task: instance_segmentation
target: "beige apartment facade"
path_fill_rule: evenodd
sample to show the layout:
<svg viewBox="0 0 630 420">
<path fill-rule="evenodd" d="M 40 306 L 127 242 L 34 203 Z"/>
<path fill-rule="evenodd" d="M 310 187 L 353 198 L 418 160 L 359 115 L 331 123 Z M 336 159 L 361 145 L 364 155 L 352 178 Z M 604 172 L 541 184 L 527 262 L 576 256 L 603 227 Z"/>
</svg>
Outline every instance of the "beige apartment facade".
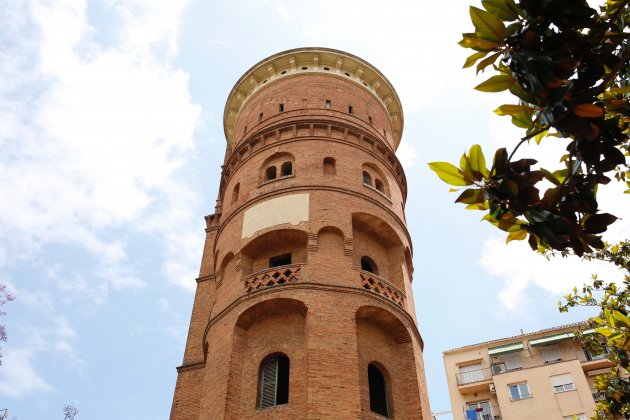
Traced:
<svg viewBox="0 0 630 420">
<path fill-rule="evenodd" d="M 454 420 L 574 420 L 586 420 L 594 413 L 596 401 L 600 396 L 594 388 L 593 382 L 596 376 L 607 371 L 611 365 L 605 355 L 594 355 L 583 349 L 575 337 L 576 332 L 585 325 L 577 323 L 467 346 L 447 351 L 443 354 Z"/>
</svg>

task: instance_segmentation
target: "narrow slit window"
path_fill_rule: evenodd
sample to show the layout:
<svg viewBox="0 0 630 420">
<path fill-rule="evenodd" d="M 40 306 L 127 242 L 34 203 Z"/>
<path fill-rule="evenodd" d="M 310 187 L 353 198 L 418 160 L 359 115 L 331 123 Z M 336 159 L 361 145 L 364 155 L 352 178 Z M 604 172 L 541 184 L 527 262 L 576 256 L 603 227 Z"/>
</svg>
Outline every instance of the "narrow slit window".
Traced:
<svg viewBox="0 0 630 420">
<path fill-rule="evenodd" d="M 240 187 L 240 183 L 237 183 L 234 187 L 232 195 L 232 202 L 233 204 L 237 202 L 239 197 Z"/>
<path fill-rule="evenodd" d="M 323 162 L 324 168 L 324 174 L 327 175 L 335 175 L 336 173 L 336 166 L 335 159 L 331 157 L 326 157 Z"/>
<path fill-rule="evenodd" d="M 258 408 L 266 408 L 288 403 L 289 387 L 290 362 L 287 356 L 282 355 L 278 355 L 269 359 L 263 363 L 260 370 L 259 385 L 259 395 Z"/>
<path fill-rule="evenodd" d="M 247 133 L 247 125 L 245 125 L 243 131 L 244 134 Z"/>
<path fill-rule="evenodd" d="M 351 114 L 353 113 L 353 107 L 354 106 L 350 105 L 348 107 L 348 113 Z"/>
<path fill-rule="evenodd" d="M 284 103 L 280 103 L 279 106 L 279 112 L 284 112 Z"/>
<path fill-rule="evenodd" d="M 286 162 L 282 164 L 281 169 L 281 176 L 287 176 L 292 175 L 292 162 Z"/>
<path fill-rule="evenodd" d="M 368 120 L 370 125 L 374 124 L 373 123 L 373 118 L 370 116 L 368 116 Z"/>
<path fill-rule="evenodd" d="M 331 109 L 331 100 L 325 100 L 325 108 L 327 109 Z"/>
<path fill-rule="evenodd" d="M 285 253 L 287 254 L 282 254 L 277 256 L 271 257 L 269 260 L 269 268 L 280 267 L 278 266 L 290 265 L 292 261 L 292 254 L 290 253 Z"/>
<path fill-rule="evenodd" d="M 263 117 L 263 113 L 260 113 L 258 117 L 258 122 L 262 122 Z"/>
<path fill-rule="evenodd" d="M 370 364 L 368 367 L 368 379 L 370 403 L 370 410 L 375 413 L 379 414 L 386 417 L 389 417 L 389 409 L 386 380 L 382 372 L 374 365 Z"/>
</svg>

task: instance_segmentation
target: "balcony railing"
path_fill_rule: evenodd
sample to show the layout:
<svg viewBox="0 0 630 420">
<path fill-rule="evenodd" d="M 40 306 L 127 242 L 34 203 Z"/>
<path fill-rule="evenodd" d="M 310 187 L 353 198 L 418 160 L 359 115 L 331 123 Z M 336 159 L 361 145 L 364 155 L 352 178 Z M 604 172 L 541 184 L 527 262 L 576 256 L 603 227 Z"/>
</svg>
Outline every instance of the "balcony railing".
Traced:
<svg viewBox="0 0 630 420">
<path fill-rule="evenodd" d="M 457 381 L 457 385 L 459 386 L 468 384 L 478 382 L 489 380 L 492 378 L 491 369 L 489 368 L 484 368 L 480 369 L 466 372 L 461 372 L 456 374 Z"/>
<path fill-rule="evenodd" d="M 279 266 L 254 273 L 244 278 L 244 286 L 246 292 L 251 292 L 263 288 L 301 282 L 302 279 L 301 274 L 301 264 L 294 264 L 290 265 Z"/>
<path fill-rule="evenodd" d="M 404 302 L 405 296 L 401 290 L 388 281 L 370 272 L 361 270 L 360 273 L 361 283 L 363 288 L 379 294 L 389 299 L 400 306 L 404 306 Z"/>
</svg>

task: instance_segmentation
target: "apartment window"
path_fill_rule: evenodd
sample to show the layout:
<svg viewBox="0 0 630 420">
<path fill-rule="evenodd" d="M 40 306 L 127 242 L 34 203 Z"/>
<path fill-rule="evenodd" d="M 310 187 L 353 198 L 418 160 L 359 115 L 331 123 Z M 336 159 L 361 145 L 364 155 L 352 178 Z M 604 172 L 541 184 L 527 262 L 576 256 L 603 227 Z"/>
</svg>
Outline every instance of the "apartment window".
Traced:
<svg viewBox="0 0 630 420">
<path fill-rule="evenodd" d="M 610 350 L 608 346 L 602 345 L 602 353 L 598 354 L 597 354 L 586 349 L 584 349 L 584 353 L 588 361 L 599 360 L 603 359 L 608 357 L 610 353 Z"/>
<path fill-rule="evenodd" d="M 280 103 L 279 106 L 279 112 L 284 112 L 284 103 Z"/>
<path fill-rule="evenodd" d="M 277 256 L 271 257 L 269 260 L 269 268 L 272 268 L 285 265 L 290 265 L 292 261 L 292 254 L 290 253 L 285 253 L 287 254 L 282 254 Z"/>
<path fill-rule="evenodd" d="M 276 355 L 264 361 L 261 365 L 259 380 L 259 391 L 258 408 L 265 408 L 288 403 L 289 385 L 289 377 L 290 363 L 288 357 L 281 355 Z"/>
<path fill-rule="evenodd" d="M 581 414 L 575 414 L 567 416 L 563 416 L 563 420 L 587 420 L 587 418 L 585 414 L 583 413 L 579 413 Z"/>
<path fill-rule="evenodd" d="M 378 367 L 371 364 L 368 367 L 368 379 L 370 403 L 370 410 L 385 417 L 389 417 L 389 412 L 386 380 L 383 374 Z"/>
<path fill-rule="evenodd" d="M 326 109 L 330 109 L 331 107 L 331 100 L 327 100 L 329 99 L 325 100 L 325 107 Z"/>
<path fill-rule="evenodd" d="M 282 164 L 281 169 L 281 176 L 287 176 L 292 174 L 292 162 L 286 162 Z"/>
<path fill-rule="evenodd" d="M 376 264 L 371 258 L 367 256 L 363 256 L 360 261 L 361 263 L 361 268 L 363 271 L 367 271 L 372 273 L 378 275 L 378 269 Z"/>
<path fill-rule="evenodd" d="M 521 383 L 508 386 L 508 389 L 511 401 L 515 401 L 533 397 L 532 396 L 528 387 L 527 382 Z"/>
<path fill-rule="evenodd" d="M 559 348 L 556 344 L 552 346 L 542 347 L 540 350 L 541 354 L 544 364 L 549 364 L 558 362 L 562 361 L 562 356 Z"/>
<path fill-rule="evenodd" d="M 486 374 L 481 363 L 476 363 L 468 365 L 459 367 L 458 381 L 458 385 L 461 385 L 485 380 L 490 378 Z"/>
<path fill-rule="evenodd" d="M 521 357 L 519 353 L 514 354 L 504 355 L 501 359 L 505 366 L 506 371 L 510 371 L 522 369 L 522 364 Z"/>
<path fill-rule="evenodd" d="M 572 375 L 568 374 L 559 375 L 551 376 L 550 379 L 552 385 L 555 393 L 565 392 L 566 391 L 575 390 L 575 386 L 573 382 Z"/>
<path fill-rule="evenodd" d="M 493 418 L 490 403 L 489 401 L 479 401 L 481 402 L 468 403 L 466 409 L 466 420 L 492 420 Z"/>
</svg>

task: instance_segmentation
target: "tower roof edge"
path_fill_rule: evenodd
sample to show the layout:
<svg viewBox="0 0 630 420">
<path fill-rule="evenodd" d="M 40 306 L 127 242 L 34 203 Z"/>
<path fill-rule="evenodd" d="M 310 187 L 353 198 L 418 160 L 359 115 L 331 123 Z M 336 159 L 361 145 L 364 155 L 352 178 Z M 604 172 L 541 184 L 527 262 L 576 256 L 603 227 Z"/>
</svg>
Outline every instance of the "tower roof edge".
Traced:
<svg viewBox="0 0 630 420">
<path fill-rule="evenodd" d="M 378 99 L 388 112 L 392 127 L 395 149 L 400 144 L 404 123 L 404 117 L 401 102 L 393 86 L 385 76 L 374 66 L 368 62 L 352 54 L 337 49 L 314 47 L 303 47 L 279 52 L 260 61 L 247 70 L 238 80 L 230 92 L 225 106 L 223 119 L 224 131 L 228 144 L 234 144 L 234 125 L 243 106 L 254 93 L 266 86 L 287 76 L 299 74 L 329 74 L 350 80 L 372 93 Z"/>
</svg>

